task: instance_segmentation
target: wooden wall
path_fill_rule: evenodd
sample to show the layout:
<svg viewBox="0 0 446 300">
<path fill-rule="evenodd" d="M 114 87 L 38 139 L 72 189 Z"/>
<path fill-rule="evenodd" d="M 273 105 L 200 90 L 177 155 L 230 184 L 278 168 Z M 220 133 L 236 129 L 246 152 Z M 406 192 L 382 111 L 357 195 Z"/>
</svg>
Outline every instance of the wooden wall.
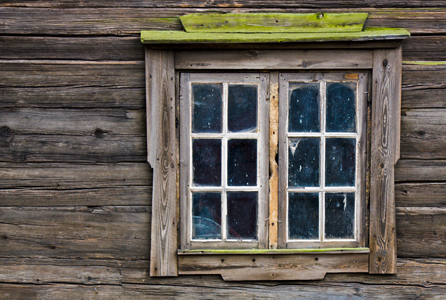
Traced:
<svg viewBox="0 0 446 300">
<path fill-rule="evenodd" d="M 236 299 L 252 298 L 367 299 L 400 299 L 441 298 L 446 292 L 446 65 L 429 63 L 414 64 L 413 61 L 446 62 L 446 13 L 443 0 L 371 0 L 357 1 L 301 0 L 204 1 L 158 0 L 89 0 L 81 1 L 67 0 L 51 1 L 16 0 L 0 2 L 0 299 L 175 299 L 179 298 Z M 152 171 L 146 160 L 144 53 L 138 34 L 143 29 L 176 30 L 181 28 L 178 15 L 195 12 L 314 12 L 325 11 L 370 12 L 367 26 L 406 27 L 413 35 L 404 44 L 401 157 L 396 169 L 397 234 L 398 238 L 398 272 L 397 276 L 329 275 L 321 282 L 299 282 L 228 283 L 218 276 L 166 278 L 148 277 Z"/>
</svg>

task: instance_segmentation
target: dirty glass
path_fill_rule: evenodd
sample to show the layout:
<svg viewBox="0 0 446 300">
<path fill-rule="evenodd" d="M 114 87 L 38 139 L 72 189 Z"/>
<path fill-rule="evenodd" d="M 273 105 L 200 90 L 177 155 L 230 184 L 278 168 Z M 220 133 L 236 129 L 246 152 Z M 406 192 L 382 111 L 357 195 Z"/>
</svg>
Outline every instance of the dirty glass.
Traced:
<svg viewBox="0 0 446 300">
<path fill-rule="evenodd" d="M 327 83 L 326 100 L 326 132 L 355 132 L 356 118 L 356 83 L 351 82 L 347 83 L 331 82 L 333 83 Z"/>
<path fill-rule="evenodd" d="M 288 231 L 289 239 L 319 239 L 319 193 L 289 193 L 288 208 Z"/>
<path fill-rule="evenodd" d="M 197 186 L 221 186 L 221 139 L 193 139 L 192 148 L 193 184 Z"/>
<path fill-rule="evenodd" d="M 257 102 L 258 98 L 256 85 L 240 85 L 230 84 L 228 87 L 228 132 L 253 132 L 257 127 Z"/>
<path fill-rule="evenodd" d="M 192 84 L 192 125 L 192 133 L 222 133 L 222 90 L 223 92 L 222 84 Z"/>
<path fill-rule="evenodd" d="M 320 102 L 319 83 L 290 83 L 289 92 L 289 125 L 288 132 L 320 132 Z"/>
<path fill-rule="evenodd" d="M 192 200 L 193 201 L 192 208 L 193 218 L 192 237 L 194 239 L 221 239 L 221 193 L 205 193 L 201 192 L 199 193 L 192 193 Z"/>
<path fill-rule="evenodd" d="M 354 229 L 355 207 L 355 193 L 325 193 L 325 238 L 330 239 L 354 239 Z"/>
<path fill-rule="evenodd" d="M 228 180 L 227 184 L 230 186 L 255 186 L 257 183 L 257 139 L 230 139 L 228 142 L 228 159 L 227 163 L 228 167 L 227 170 Z"/>
<path fill-rule="evenodd" d="M 227 192 L 227 231 L 228 239 L 257 239 L 257 206 L 258 208 L 257 192 Z"/>
<path fill-rule="evenodd" d="M 326 138 L 326 186 L 355 186 L 355 152 L 356 140 L 353 138 Z"/>
<path fill-rule="evenodd" d="M 318 138 L 289 138 L 288 161 L 288 185 L 291 187 L 312 187 L 319 186 L 319 173 L 320 139 Z"/>
</svg>

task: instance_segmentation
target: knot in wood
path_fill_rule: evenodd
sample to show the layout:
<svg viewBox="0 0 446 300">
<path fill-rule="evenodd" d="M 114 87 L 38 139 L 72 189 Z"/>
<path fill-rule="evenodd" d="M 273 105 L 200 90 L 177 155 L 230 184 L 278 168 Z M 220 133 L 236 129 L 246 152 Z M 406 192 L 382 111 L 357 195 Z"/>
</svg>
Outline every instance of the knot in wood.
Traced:
<svg viewBox="0 0 446 300">
<path fill-rule="evenodd" d="M 386 59 L 384 59 L 382 63 L 383 67 L 387 67 L 388 63 L 388 60 Z"/>
<path fill-rule="evenodd" d="M 7 126 L 4 126 L 0 127 L 0 136 L 5 137 L 10 137 L 12 134 L 12 130 Z"/>
<path fill-rule="evenodd" d="M 105 132 L 99 128 L 97 128 L 96 130 L 95 128 L 94 135 L 98 138 L 102 138 Z"/>
</svg>

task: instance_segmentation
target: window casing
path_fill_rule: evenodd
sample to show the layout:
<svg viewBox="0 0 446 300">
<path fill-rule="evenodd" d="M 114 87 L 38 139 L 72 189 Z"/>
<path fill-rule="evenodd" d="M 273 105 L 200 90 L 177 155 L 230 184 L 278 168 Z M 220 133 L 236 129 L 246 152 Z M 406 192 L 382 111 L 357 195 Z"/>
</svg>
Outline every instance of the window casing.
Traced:
<svg viewBox="0 0 446 300">
<path fill-rule="evenodd" d="M 154 170 L 154 182 L 152 224 L 151 276 L 174 276 L 178 274 L 220 274 L 227 280 L 270 280 L 322 279 L 326 273 L 353 272 L 396 273 L 396 248 L 393 179 L 393 167 L 399 157 L 399 126 L 401 71 L 401 48 L 373 49 L 379 45 L 369 49 L 347 50 L 316 50 L 310 53 L 300 50 L 222 50 L 199 51 L 147 50 L 148 135 L 148 141 L 156 144 L 153 150 L 149 150 L 149 160 Z M 179 185 L 192 169 L 181 166 L 192 162 L 181 157 L 187 151 L 190 159 L 191 148 L 179 143 L 179 133 L 185 128 L 182 124 L 185 117 L 180 85 L 180 75 L 185 73 L 218 72 L 235 74 L 241 73 L 269 72 L 269 86 L 266 90 L 271 104 L 276 92 L 274 86 L 279 87 L 278 73 L 291 74 L 310 72 L 314 74 L 328 74 L 327 70 L 338 74 L 348 69 L 348 74 L 369 74 L 372 88 L 357 93 L 366 95 L 362 103 L 370 102 L 370 164 L 366 163 L 365 157 L 360 155 L 366 145 L 356 151 L 356 165 L 360 160 L 364 169 L 369 166 L 367 173 L 370 178 L 370 199 L 369 222 L 365 217 L 366 211 L 362 208 L 359 218 L 366 221 L 356 228 L 360 232 L 354 239 L 360 243 L 351 248 L 319 249 L 320 245 L 311 245 L 306 249 L 299 245 L 287 245 L 286 232 L 278 228 L 278 243 L 268 241 L 268 248 L 255 250 L 236 248 L 202 249 L 200 245 L 189 247 L 187 240 L 182 234 L 177 244 L 177 227 L 182 231 L 185 210 L 180 199 L 185 192 Z M 281 195 L 278 203 L 279 227 L 283 226 L 286 215 Z M 286 190 L 286 174 L 280 173 L 278 191 L 283 194 Z M 278 161 L 280 168 L 284 163 L 287 153 L 280 153 L 277 159 L 268 159 Z M 363 139 L 364 125 L 356 138 L 356 144 Z M 279 141 L 287 141 L 286 130 L 278 130 L 279 134 L 286 134 Z M 355 193 L 364 194 L 366 185 L 362 185 Z M 278 116 L 280 123 L 286 121 L 281 112 Z M 222 53 L 234 60 L 221 60 Z M 273 64 L 264 57 L 276 57 Z M 273 236 L 269 221 L 269 238 Z M 269 112 L 274 111 L 274 105 L 269 105 Z M 366 180 L 362 177 L 356 177 L 357 182 Z M 306 46 L 318 48 L 317 43 Z M 308 138 L 302 134 L 295 138 Z M 177 212 L 178 202 L 180 204 L 178 217 Z M 278 129 L 287 128 L 281 124 Z M 361 199 L 362 207 L 367 205 Z M 279 101 L 282 106 L 287 101 Z M 278 147 L 284 151 L 287 147 Z M 274 172 L 274 167 L 270 167 L 270 171 Z M 361 245 L 369 246 L 365 250 Z M 266 219 L 271 220 L 271 213 Z M 274 188 L 270 182 L 269 189 Z M 279 172 L 287 169 L 282 167 Z"/>
</svg>

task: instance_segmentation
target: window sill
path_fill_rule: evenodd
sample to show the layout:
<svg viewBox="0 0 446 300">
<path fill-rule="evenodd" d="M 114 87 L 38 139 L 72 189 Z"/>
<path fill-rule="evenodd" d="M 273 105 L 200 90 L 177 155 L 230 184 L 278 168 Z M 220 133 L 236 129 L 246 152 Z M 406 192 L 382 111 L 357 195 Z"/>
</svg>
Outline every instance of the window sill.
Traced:
<svg viewBox="0 0 446 300">
<path fill-rule="evenodd" d="M 327 273 L 368 273 L 369 248 L 328 248 L 326 249 L 263 249 L 221 250 L 178 250 L 178 257 L 179 275 L 188 275 L 220 274 L 225 281 L 282 280 L 322 280 Z"/>
</svg>

